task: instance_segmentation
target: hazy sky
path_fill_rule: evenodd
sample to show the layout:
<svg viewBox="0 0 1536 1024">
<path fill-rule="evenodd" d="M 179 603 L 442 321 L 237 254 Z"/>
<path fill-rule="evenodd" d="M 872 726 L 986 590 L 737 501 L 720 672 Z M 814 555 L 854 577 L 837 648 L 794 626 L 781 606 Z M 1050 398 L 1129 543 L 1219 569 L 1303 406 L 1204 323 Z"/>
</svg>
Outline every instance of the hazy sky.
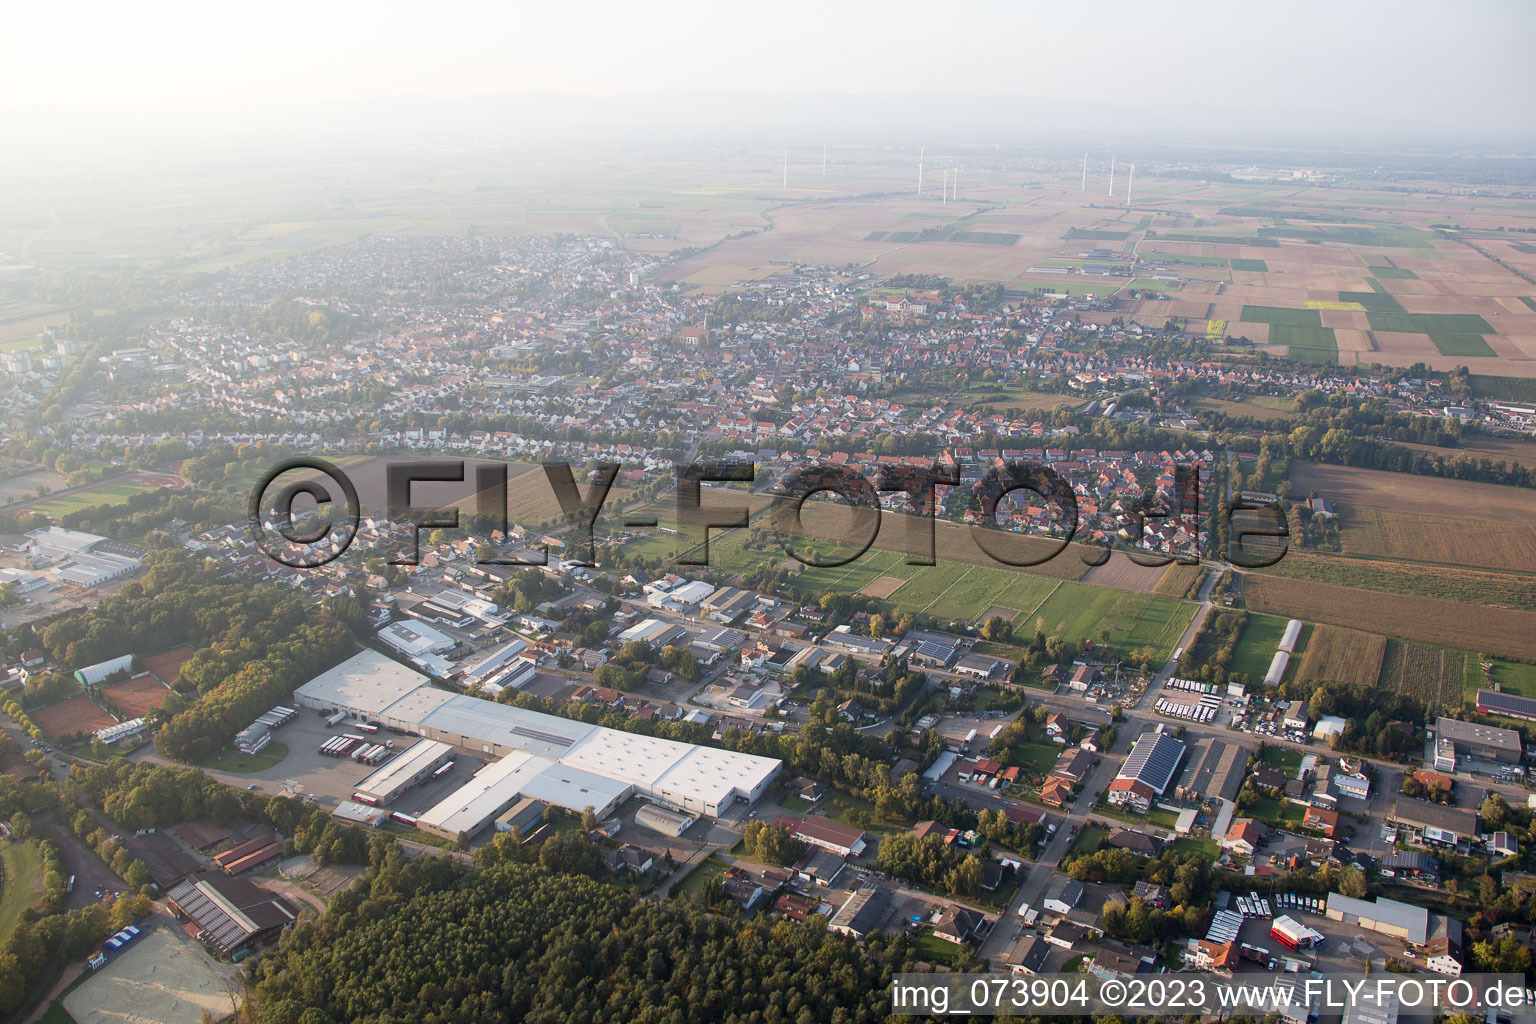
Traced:
<svg viewBox="0 0 1536 1024">
<path fill-rule="evenodd" d="M 145 118 L 183 107 L 241 108 L 273 101 L 349 101 L 408 95 L 448 98 L 541 90 L 612 96 L 675 90 L 880 93 L 888 91 L 1021 96 L 1134 106 L 1223 108 L 1249 111 L 1256 120 L 1331 115 L 1417 120 L 1426 131 L 1527 129 L 1536 88 L 1536 2 L 1513 0 L 1427 3 L 1416 0 L 1336 0 L 1259 5 L 1239 2 L 1121 3 L 812 2 L 726 3 L 287 2 L 239 5 L 151 0 L 130 4 L 53 0 L 11 5 L 0 41 L 0 112 L 42 107 L 115 108 Z"/>
</svg>

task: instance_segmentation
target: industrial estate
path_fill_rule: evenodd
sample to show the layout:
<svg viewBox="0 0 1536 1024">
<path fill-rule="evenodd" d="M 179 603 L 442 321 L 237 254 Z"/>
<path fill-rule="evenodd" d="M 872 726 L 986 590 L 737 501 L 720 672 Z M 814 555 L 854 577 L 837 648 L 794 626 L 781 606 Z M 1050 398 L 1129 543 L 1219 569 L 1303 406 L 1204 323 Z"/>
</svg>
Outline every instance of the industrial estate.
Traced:
<svg viewBox="0 0 1536 1024">
<path fill-rule="evenodd" d="M 868 1021 L 896 1019 L 892 980 L 909 975 L 1119 981 L 1162 975 L 1276 982 L 1290 1002 L 1179 1017 L 1390 1024 L 1416 1017 L 1517 1024 L 1508 1006 L 1429 1014 L 1388 1001 L 1328 1009 L 1308 980 L 1536 975 L 1536 240 L 1536 154 L 1529 139 L 1239 138 L 1216 125 L 1179 142 L 1085 112 L 1060 129 L 921 127 L 917 97 L 848 130 L 766 128 L 735 98 L 730 129 L 561 128 L 535 145 L 537 113 L 389 126 L 388 166 L 325 147 L 233 168 L 210 151 L 172 172 L 103 160 L 90 181 L 24 172 L 0 196 L 0 1016 L 19 1021 L 305 1024 L 535 1020 Z"/>
</svg>

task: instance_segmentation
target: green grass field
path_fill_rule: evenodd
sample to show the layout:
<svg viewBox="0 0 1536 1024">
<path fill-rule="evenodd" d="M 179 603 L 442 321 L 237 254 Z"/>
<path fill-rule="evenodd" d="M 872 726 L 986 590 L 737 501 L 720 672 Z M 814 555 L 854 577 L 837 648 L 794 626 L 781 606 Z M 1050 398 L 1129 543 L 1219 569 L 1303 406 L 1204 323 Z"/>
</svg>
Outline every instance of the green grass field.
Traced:
<svg viewBox="0 0 1536 1024">
<path fill-rule="evenodd" d="M 1475 314 L 1421 314 L 1390 312 L 1371 312 L 1368 316 L 1371 329 L 1381 331 L 1450 335 L 1457 334 L 1487 335 L 1497 333 L 1482 316 Z"/>
<path fill-rule="evenodd" d="M 1100 627 L 1109 627 L 1109 650 L 1123 654 L 1151 645 L 1166 655 L 1193 617 L 1195 606 L 1172 598 L 1079 583 L 1002 567 L 944 560 L 942 548 L 937 566 L 909 566 L 900 551 L 873 548 L 846 566 L 808 567 L 796 578 L 795 588 L 806 598 L 828 593 L 854 594 L 883 575 L 906 581 L 882 603 L 890 609 L 928 616 L 939 620 L 972 624 L 993 605 L 1019 611 L 1013 628 L 1031 635 L 1038 624 L 1049 634 L 1072 640 L 1090 639 L 1097 643 Z M 788 559 L 775 544 L 765 550 L 747 548 L 748 531 L 711 532 L 710 563 L 728 573 L 746 572 L 762 564 L 778 565 Z"/>
<path fill-rule="evenodd" d="M 1319 310 L 1305 309 L 1296 309 L 1257 305 L 1244 305 L 1240 319 L 1252 323 L 1267 323 L 1274 327 L 1284 326 L 1321 328 L 1321 319 Z M 1272 331 L 1271 342 L 1276 343 L 1283 343 L 1275 341 Z"/>
<path fill-rule="evenodd" d="M 1195 614 L 1195 605 L 1156 596 L 1064 582 L 1024 625 L 1027 632 L 1039 623 L 1047 634 L 1075 640 L 1083 637 L 1097 642 L 1100 627 L 1110 629 L 1109 647 L 1122 654 L 1149 645 L 1166 654 L 1182 634 Z"/>
<path fill-rule="evenodd" d="M 1013 748 L 1010 762 L 1036 775 L 1043 775 L 1052 768 L 1065 748 L 1051 743 L 1044 738 L 1043 727 L 1031 721 L 1026 728 L 1027 742 L 1019 744 Z"/>
<path fill-rule="evenodd" d="M 1202 266 L 1225 267 L 1230 266 L 1230 261 L 1224 257 L 1185 255 L 1172 255 L 1160 253 L 1155 250 L 1149 250 L 1140 254 L 1144 260 L 1155 263 L 1162 262 L 1155 257 L 1166 256 L 1169 262 L 1177 261 L 1182 263 Z"/>
<path fill-rule="evenodd" d="M 950 941 L 937 937 L 931 929 L 925 929 L 913 940 L 913 948 L 922 959 L 937 964 L 953 964 L 962 952 L 962 947 Z"/>
<path fill-rule="evenodd" d="M 1107 835 L 1106 830 L 1096 827 L 1084 827 L 1073 840 L 1064 855 L 1064 860 L 1080 854 L 1092 854 L 1102 847 Z"/>
<path fill-rule="evenodd" d="M 1216 840 L 1205 838 L 1198 838 L 1186 836 L 1175 840 L 1172 846 L 1174 852 L 1182 854 L 1197 853 L 1207 860 L 1214 862 L 1220 852 L 1220 847 Z"/>
<path fill-rule="evenodd" d="M 1250 612 L 1235 649 L 1228 675 L 1245 674 L 1256 683 L 1262 681 L 1277 650 L 1288 620 L 1273 616 Z"/>
<path fill-rule="evenodd" d="M 203 763 L 202 767 L 225 771 L 234 774 L 247 774 L 265 770 L 278 764 L 288 753 L 287 745 L 279 742 L 271 742 L 259 753 L 250 755 L 231 750 L 214 756 Z"/>
<path fill-rule="evenodd" d="M 1338 358 L 1337 342 L 1332 329 L 1316 326 L 1307 327 L 1281 324 L 1271 326 L 1269 341 L 1272 345 L 1285 345 L 1287 358 L 1320 363 L 1335 364 Z"/>
<path fill-rule="evenodd" d="M 1292 802 L 1270 798 L 1260 798 L 1249 805 L 1246 812 L 1251 817 L 1270 822 L 1298 822 L 1302 820 L 1306 809 Z"/>
<path fill-rule="evenodd" d="M 1230 268 L 1235 271 L 1264 272 L 1268 271 L 1267 263 L 1264 259 L 1246 258 L 1231 258 L 1230 263 Z"/>
<path fill-rule="evenodd" d="M 1357 303 L 1372 313 L 1405 313 L 1404 309 L 1395 297 L 1385 291 L 1384 287 L 1372 279 L 1373 290 L 1368 292 L 1342 291 L 1338 293 L 1339 301 Z"/>
<path fill-rule="evenodd" d="M 1477 356 L 1494 357 L 1498 355 L 1482 336 L 1477 334 L 1449 333 L 1431 332 L 1429 336 L 1439 353 L 1448 356 Z"/>
<path fill-rule="evenodd" d="M 1536 665 L 1495 658 L 1487 659 L 1494 664 L 1490 675 L 1484 675 L 1477 654 L 1469 652 L 1465 654 L 1465 665 L 1463 695 L 1465 702 L 1475 703 L 1477 689 L 1497 689 L 1502 691 L 1536 699 Z"/>
<path fill-rule="evenodd" d="M 3 864 L 4 876 L 0 893 L 0 940 L 8 938 L 24 912 L 33 902 L 32 886 L 42 867 L 41 852 L 36 842 L 28 841 L 0 840 L 0 864 Z"/>
<path fill-rule="evenodd" d="M 1294 749 L 1271 746 L 1265 748 L 1260 759 L 1263 764 L 1292 776 L 1300 766 L 1302 758 L 1302 752 Z"/>
<path fill-rule="evenodd" d="M 729 865 L 717 852 L 712 851 L 706 858 L 694 867 L 682 882 L 671 890 L 676 895 L 691 896 L 702 891 L 708 883 L 709 879 L 723 873 Z"/>
<path fill-rule="evenodd" d="M 1412 271 L 1391 266 L 1376 266 L 1371 268 L 1374 276 L 1380 279 L 1407 279 L 1414 280 L 1418 279 L 1418 275 Z"/>
</svg>

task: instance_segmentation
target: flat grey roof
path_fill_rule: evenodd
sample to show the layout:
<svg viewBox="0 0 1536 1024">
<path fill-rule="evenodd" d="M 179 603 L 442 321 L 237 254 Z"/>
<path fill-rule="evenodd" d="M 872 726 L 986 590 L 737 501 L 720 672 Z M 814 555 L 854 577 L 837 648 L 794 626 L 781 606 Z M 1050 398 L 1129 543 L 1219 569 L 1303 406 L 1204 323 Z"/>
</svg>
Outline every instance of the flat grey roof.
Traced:
<svg viewBox="0 0 1536 1024">
<path fill-rule="evenodd" d="M 351 709 L 374 716 L 382 715 L 392 704 L 423 686 L 431 686 L 428 677 L 372 649 L 367 649 L 324 672 L 296 689 L 296 696 Z"/>
<path fill-rule="evenodd" d="M 1429 912 L 1426 908 L 1382 898 L 1372 901 L 1349 897 L 1339 893 L 1329 893 L 1327 906 L 1328 912 L 1334 912 L 1383 923 L 1406 930 L 1406 941 L 1422 945 L 1427 939 L 1429 924 Z"/>
<path fill-rule="evenodd" d="M 1520 734 L 1513 730 L 1466 722 L 1449 718 L 1442 717 L 1437 719 L 1436 728 L 1438 737 L 1451 739 L 1454 743 L 1473 744 L 1491 747 L 1512 755 L 1518 760 L 1522 752 Z"/>
<path fill-rule="evenodd" d="M 466 695 L 456 695 L 434 707 L 418 720 L 421 726 L 464 737 L 482 744 L 486 742 L 552 758 L 562 757 L 576 743 L 598 727 L 586 723 L 531 711 Z"/>
<path fill-rule="evenodd" d="M 387 801 L 403 786 L 409 785 L 420 772 L 424 770 L 436 760 L 451 753 L 452 747 L 448 744 L 433 740 L 421 739 L 365 777 L 355 786 L 356 791 L 371 795 Z"/>
</svg>

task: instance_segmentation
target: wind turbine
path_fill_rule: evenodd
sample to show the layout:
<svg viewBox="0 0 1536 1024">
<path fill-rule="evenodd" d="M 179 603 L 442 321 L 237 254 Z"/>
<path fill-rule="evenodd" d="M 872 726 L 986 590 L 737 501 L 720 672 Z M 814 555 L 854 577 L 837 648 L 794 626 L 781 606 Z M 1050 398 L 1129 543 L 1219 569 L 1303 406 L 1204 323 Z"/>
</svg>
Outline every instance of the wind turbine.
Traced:
<svg viewBox="0 0 1536 1024">
<path fill-rule="evenodd" d="M 1113 194 L 1114 181 L 1116 162 L 1116 158 L 1112 155 L 1108 194 L 1111 198 Z"/>
<path fill-rule="evenodd" d="M 917 186 L 917 194 L 921 195 L 922 191 L 924 163 L 925 147 L 920 147 L 920 153 L 918 169 Z"/>
<path fill-rule="evenodd" d="M 1126 206 L 1129 208 L 1131 204 L 1131 199 L 1134 180 L 1135 163 L 1133 162 L 1131 165 L 1130 173 L 1128 181 L 1126 199 Z"/>
<path fill-rule="evenodd" d="M 1083 159 L 1082 170 L 1082 178 L 1081 191 L 1086 193 L 1086 182 L 1088 166 L 1088 153 L 1085 152 Z"/>
</svg>

